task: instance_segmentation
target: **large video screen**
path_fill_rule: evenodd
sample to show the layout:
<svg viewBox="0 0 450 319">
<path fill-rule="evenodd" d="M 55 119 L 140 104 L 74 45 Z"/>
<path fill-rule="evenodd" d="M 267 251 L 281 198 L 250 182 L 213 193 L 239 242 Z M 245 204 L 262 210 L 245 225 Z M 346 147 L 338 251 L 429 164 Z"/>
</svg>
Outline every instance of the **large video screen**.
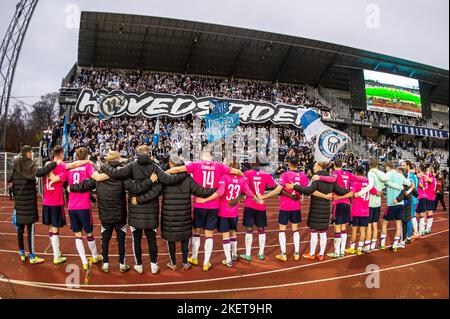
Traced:
<svg viewBox="0 0 450 319">
<path fill-rule="evenodd" d="M 366 94 L 367 110 L 403 115 L 417 117 L 422 116 L 421 99 L 418 80 L 410 78 L 374 71 L 364 70 L 365 92 Z"/>
</svg>

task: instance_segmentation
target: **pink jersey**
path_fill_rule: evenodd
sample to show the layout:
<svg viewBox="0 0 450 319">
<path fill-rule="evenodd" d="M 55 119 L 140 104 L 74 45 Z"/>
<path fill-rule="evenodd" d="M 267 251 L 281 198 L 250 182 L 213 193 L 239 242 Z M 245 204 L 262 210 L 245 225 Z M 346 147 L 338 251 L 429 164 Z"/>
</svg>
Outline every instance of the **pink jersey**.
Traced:
<svg viewBox="0 0 450 319">
<path fill-rule="evenodd" d="M 231 168 L 223 164 L 212 161 L 202 161 L 197 162 L 193 162 L 185 166 L 187 173 L 192 175 L 193 179 L 200 185 L 206 188 L 218 188 L 220 180 L 224 174 L 228 174 L 231 170 Z M 219 199 L 215 199 L 206 203 L 200 203 L 194 202 L 194 208 L 211 209 L 219 209 Z"/>
<path fill-rule="evenodd" d="M 430 184 L 429 182 L 428 184 L 426 193 L 428 194 L 426 196 L 429 200 L 434 201 L 435 201 L 436 195 L 436 177 L 431 174 L 428 175 L 428 176 L 431 180 Z"/>
<path fill-rule="evenodd" d="M 295 184 L 300 185 L 305 187 L 308 186 L 308 177 L 303 172 L 291 171 L 286 172 L 282 173 L 279 179 L 278 184 L 284 187 L 287 184 Z M 280 195 L 280 210 L 287 211 L 301 210 L 301 200 L 296 201 L 286 196 Z M 291 194 L 297 195 L 302 196 L 296 192 L 292 189 L 288 189 L 284 188 L 284 190 Z"/>
<path fill-rule="evenodd" d="M 368 217 L 369 215 L 369 202 L 370 194 L 375 195 L 377 192 L 374 186 L 372 189 L 361 196 L 352 199 L 351 212 L 351 216 Z M 363 189 L 368 186 L 369 182 L 367 178 L 365 178 L 360 181 L 357 180 L 352 182 L 350 187 L 350 191 L 354 193 L 360 192 Z"/>
<path fill-rule="evenodd" d="M 67 170 L 59 175 L 62 182 L 67 180 L 69 185 L 78 184 L 91 177 L 95 173 L 95 169 L 91 164 L 87 163 L 78 168 Z M 90 199 L 90 191 L 83 193 L 69 193 L 68 210 L 90 210 L 91 206 Z"/>
<path fill-rule="evenodd" d="M 347 171 L 341 170 L 335 170 L 331 172 L 331 175 L 336 177 L 336 183 L 340 186 L 345 189 L 349 189 L 351 182 L 354 181 L 359 180 L 353 174 Z M 345 199 L 335 200 L 331 203 L 334 205 L 339 204 L 346 204 L 350 205 L 350 200 L 351 199 L 347 198 Z"/>
<path fill-rule="evenodd" d="M 238 204 L 231 208 L 228 205 L 230 201 L 236 199 L 239 195 L 243 193 L 249 198 L 253 198 L 255 195 L 250 189 L 246 178 L 241 176 L 237 176 L 229 174 L 224 174 L 219 182 L 219 188 L 217 191 L 217 193 L 220 197 L 219 211 L 218 216 L 230 218 L 231 217 L 238 217 L 239 209 L 239 204 Z"/>
<path fill-rule="evenodd" d="M 244 176 L 247 178 L 249 186 L 252 192 L 256 194 L 264 195 L 265 190 L 267 186 L 273 188 L 276 184 L 272 176 L 264 171 L 252 170 L 245 171 Z M 247 198 L 245 202 L 245 207 L 252 208 L 256 210 L 265 211 L 266 209 L 266 204 L 260 204 L 256 203 L 253 199 Z"/>
<path fill-rule="evenodd" d="M 44 176 L 43 179 L 44 188 L 43 195 L 43 205 L 48 206 L 63 206 L 64 204 L 63 182 L 53 183 L 48 176 Z M 64 163 L 60 163 L 62 164 L 57 165 L 53 171 L 53 175 L 58 175 L 66 171 L 66 167 Z"/>
<path fill-rule="evenodd" d="M 426 181 L 424 176 L 422 176 L 419 180 L 418 194 L 418 198 L 419 200 L 423 198 L 427 198 L 428 190 L 428 184 Z M 420 184 L 424 187 L 422 188 L 421 186 L 420 188 Z"/>
</svg>

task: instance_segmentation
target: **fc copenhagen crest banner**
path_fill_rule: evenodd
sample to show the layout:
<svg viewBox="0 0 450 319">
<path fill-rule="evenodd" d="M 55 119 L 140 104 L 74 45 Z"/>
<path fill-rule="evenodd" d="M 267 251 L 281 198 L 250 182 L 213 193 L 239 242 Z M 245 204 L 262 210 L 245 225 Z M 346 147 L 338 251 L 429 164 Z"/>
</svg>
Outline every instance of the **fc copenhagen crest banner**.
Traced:
<svg viewBox="0 0 450 319">
<path fill-rule="evenodd" d="M 197 98 L 191 95 L 178 94 L 152 93 L 148 92 L 140 94 L 128 93 L 121 91 L 112 91 L 102 90 L 94 91 L 90 89 L 85 89 L 81 91 L 75 106 L 75 112 L 94 115 L 104 119 L 126 115 L 135 116 L 143 116 L 151 118 L 159 116 L 180 117 L 190 114 L 202 117 L 210 113 L 211 100 L 214 100 L 216 104 L 222 101 L 227 102 L 225 107 L 221 108 L 228 114 L 238 114 L 240 122 L 245 124 L 250 123 L 261 123 L 270 121 L 276 124 L 289 124 L 300 127 L 300 116 L 297 110 L 298 106 L 283 104 L 274 104 L 267 102 L 226 99 L 211 97 L 207 97 Z M 100 102 L 98 96 L 102 97 Z"/>
</svg>

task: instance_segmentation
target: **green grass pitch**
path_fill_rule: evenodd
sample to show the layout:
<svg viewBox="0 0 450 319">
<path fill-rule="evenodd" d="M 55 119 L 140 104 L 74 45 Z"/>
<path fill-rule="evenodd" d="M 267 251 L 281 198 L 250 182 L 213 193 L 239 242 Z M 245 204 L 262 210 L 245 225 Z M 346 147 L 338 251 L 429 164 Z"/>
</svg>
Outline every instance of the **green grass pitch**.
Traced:
<svg viewBox="0 0 450 319">
<path fill-rule="evenodd" d="M 417 108 L 421 108 L 421 100 L 419 95 L 416 95 L 408 91 L 401 90 L 397 89 L 386 88 L 380 87 L 366 87 L 365 89 L 367 98 L 369 99 L 375 97 L 385 98 L 392 100 L 396 99 L 402 101 L 411 102 L 415 104 Z"/>
</svg>

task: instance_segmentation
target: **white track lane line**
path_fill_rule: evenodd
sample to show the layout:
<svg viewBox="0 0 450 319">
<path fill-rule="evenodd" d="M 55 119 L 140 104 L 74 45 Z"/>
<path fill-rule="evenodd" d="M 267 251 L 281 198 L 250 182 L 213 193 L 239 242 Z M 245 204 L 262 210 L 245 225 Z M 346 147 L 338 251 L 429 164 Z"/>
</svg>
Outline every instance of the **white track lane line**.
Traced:
<svg viewBox="0 0 450 319">
<path fill-rule="evenodd" d="M 27 281 L 11 280 L 0 277 L 0 282 L 19 285 L 53 290 L 85 293 L 98 294 L 125 295 L 175 295 L 198 294 L 209 294 L 224 293 L 257 290 L 262 290 L 282 288 L 294 286 L 313 284 L 338 280 L 367 275 L 370 273 L 364 272 L 354 274 L 313 280 L 297 282 L 292 283 L 266 286 L 252 287 L 210 290 L 178 291 L 149 292 L 137 291 L 118 291 L 96 290 L 92 290 L 67 288 L 34 284 Z M 414 266 L 449 258 L 449 255 L 447 255 L 410 263 L 386 268 L 375 271 L 378 273 Z"/>
<path fill-rule="evenodd" d="M 345 255 L 347 256 L 337 259 L 329 259 L 319 262 L 315 262 L 301 265 L 278 269 L 260 272 L 241 275 L 213 278 L 194 280 L 189 281 L 167 282 L 154 283 L 134 284 L 126 284 L 104 285 L 83 285 L 83 287 L 104 288 L 136 287 L 141 287 L 164 286 L 173 285 L 192 284 L 215 281 L 221 281 L 235 279 L 239 279 L 248 277 L 252 277 L 282 272 L 304 268 L 335 262 L 348 258 L 357 257 L 361 257 L 356 255 Z M 66 284 L 50 283 L 42 282 L 38 282 L 24 281 L 37 285 L 47 286 L 62 287 L 66 287 Z M 438 232 L 422 237 L 425 238 L 430 237 L 444 233 L 449 231 L 449 229 Z"/>
<path fill-rule="evenodd" d="M 12 221 L 8 219 L 12 219 L 12 215 L 11 217 L 6 220 L 2 221 L 0 221 L 0 224 L 12 224 Z M 276 219 L 268 219 L 267 222 L 278 222 L 278 218 Z M 34 224 L 36 225 L 40 225 L 47 226 L 49 225 L 45 225 L 40 222 L 38 222 Z M 93 226 L 101 226 L 101 224 L 93 224 Z M 68 222 L 66 226 L 68 227 L 70 226 L 70 222 L 69 224 Z M 303 217 L 301 218 L 307 218 L 305 217 L 307 216 Z M 67 215 L 66 217 L 68 217 Z"/>
<path fill-rule="evenodd" d="M 0 235 L 15 236 L 18 234 L 14 233 L 0 232 Z M 279 232 L 278 228 L 274 229 L 268 229 L 264 231 L 267 233 L 275 232 Z M 72 238 L 75 236 L 65 235 L 61 235 L 58 237 L 63 238 Z M 245 230 L 240 232 L 236 232 L 237 235 L 241 235 L 246 234 Z M 38 235 L 34 235 L 37 237 L 47 237 L 49 236 L 45 234 L 42 234 Z M 307 229 L 309 229 L 309 227 L 305 226 L 297 228 L 300 230 Z M 213 236 L 222 236 L 222 234 L 217 232 L 214 232 Z M 438 216 L 440 215 L 447 214 L 444 212 L 442 213 L 434 213 L 434 216 Z M 10 224 L 13 225 L 11 224 L 13 223 L 9 222 L 0 221 L 0 225 L 2 223 Z M 333 224 L 329 224 L 329 229 L 333 228 Z M 156 238 L 161 238 L 161 236 L 157 234 Z M 285 230 L 290 231 L 291 229 L 292 228 L 288 228 Z M 204 237 L 204 234 L 200 234 L 200 237 Z M 435 222 L 442 220 L 443 220 L 446 218 L 434 221 Z M 96 224 L 93 226 L 98 225 L 96 226 L 101 226 L 101 224 Z M 254 233 L 258 232 L 255 228 Z M 71 225 L 69 224 L 65 226 L 69 227 Z M 274 220 L 272 221 L 278 221 L 278 219 Z M 243 227 L 245 226 L 240 225 Z M 301 222 L 304 223 L 304 221 Z"/>
<path fill-rule="evenodd" d="M 6 250 L 0 249 L 0 253 L 12 253 L 17 254 L 17 251 L 13 250 Z M 64 256 L 69 257 L 79 257 L 79 254 L 63 254 Z M 265 248 L 279 247 L 279 244 L 273 244 L 271 245 L 265 245 Z M 11 235 L 16 236 L 16 233 L 0 233 L 0 235 Z M 223 252 L 223 249 L 213 250 L 213 253 L 218 253 Z M 41 255 L 49 255 L 54 256 L 50 253 L 41 252 L 43 253 L 35 253 Z M 445 218 L 443 219 L 433 221 L 435 223 L 447 220 L 449 219 Z M 74 236 L 58 236 L 61 238 L 74 238 Z M 158 252 L 159 255 L 167 255 L 169 252 Z M 119 257 L 119 255 L 115 254 L 109 254 L 109 257 Z M 327 242 L 335 239 L 331 236 L 327 238 Z M 288 246 L 293 245 L 293 242 L 287 242 L 286 245 Z M 301 241 L 300 244 L 305 244 L 311 241 Z M 254 246 L 250 249 L 259 249 L 259 246 Z M 245 250 L 245 246 L 237 249 L 239 250 Z M 394 230 L 396 228 L 387 228 L 388 231 Z M 126 257 L 134 256 L 131 254 L 127 254 Z M 379 227 L 378 233 L 382 232 L 381 231 L 381 227 Z M 181 255 L 181 252 L 177 252 L 176 255 Z M 199 254 L 204 253 L 204 251 L 199 251 Z M 45 237 L 45 235 L 39 235 Z"/>
</svg>

